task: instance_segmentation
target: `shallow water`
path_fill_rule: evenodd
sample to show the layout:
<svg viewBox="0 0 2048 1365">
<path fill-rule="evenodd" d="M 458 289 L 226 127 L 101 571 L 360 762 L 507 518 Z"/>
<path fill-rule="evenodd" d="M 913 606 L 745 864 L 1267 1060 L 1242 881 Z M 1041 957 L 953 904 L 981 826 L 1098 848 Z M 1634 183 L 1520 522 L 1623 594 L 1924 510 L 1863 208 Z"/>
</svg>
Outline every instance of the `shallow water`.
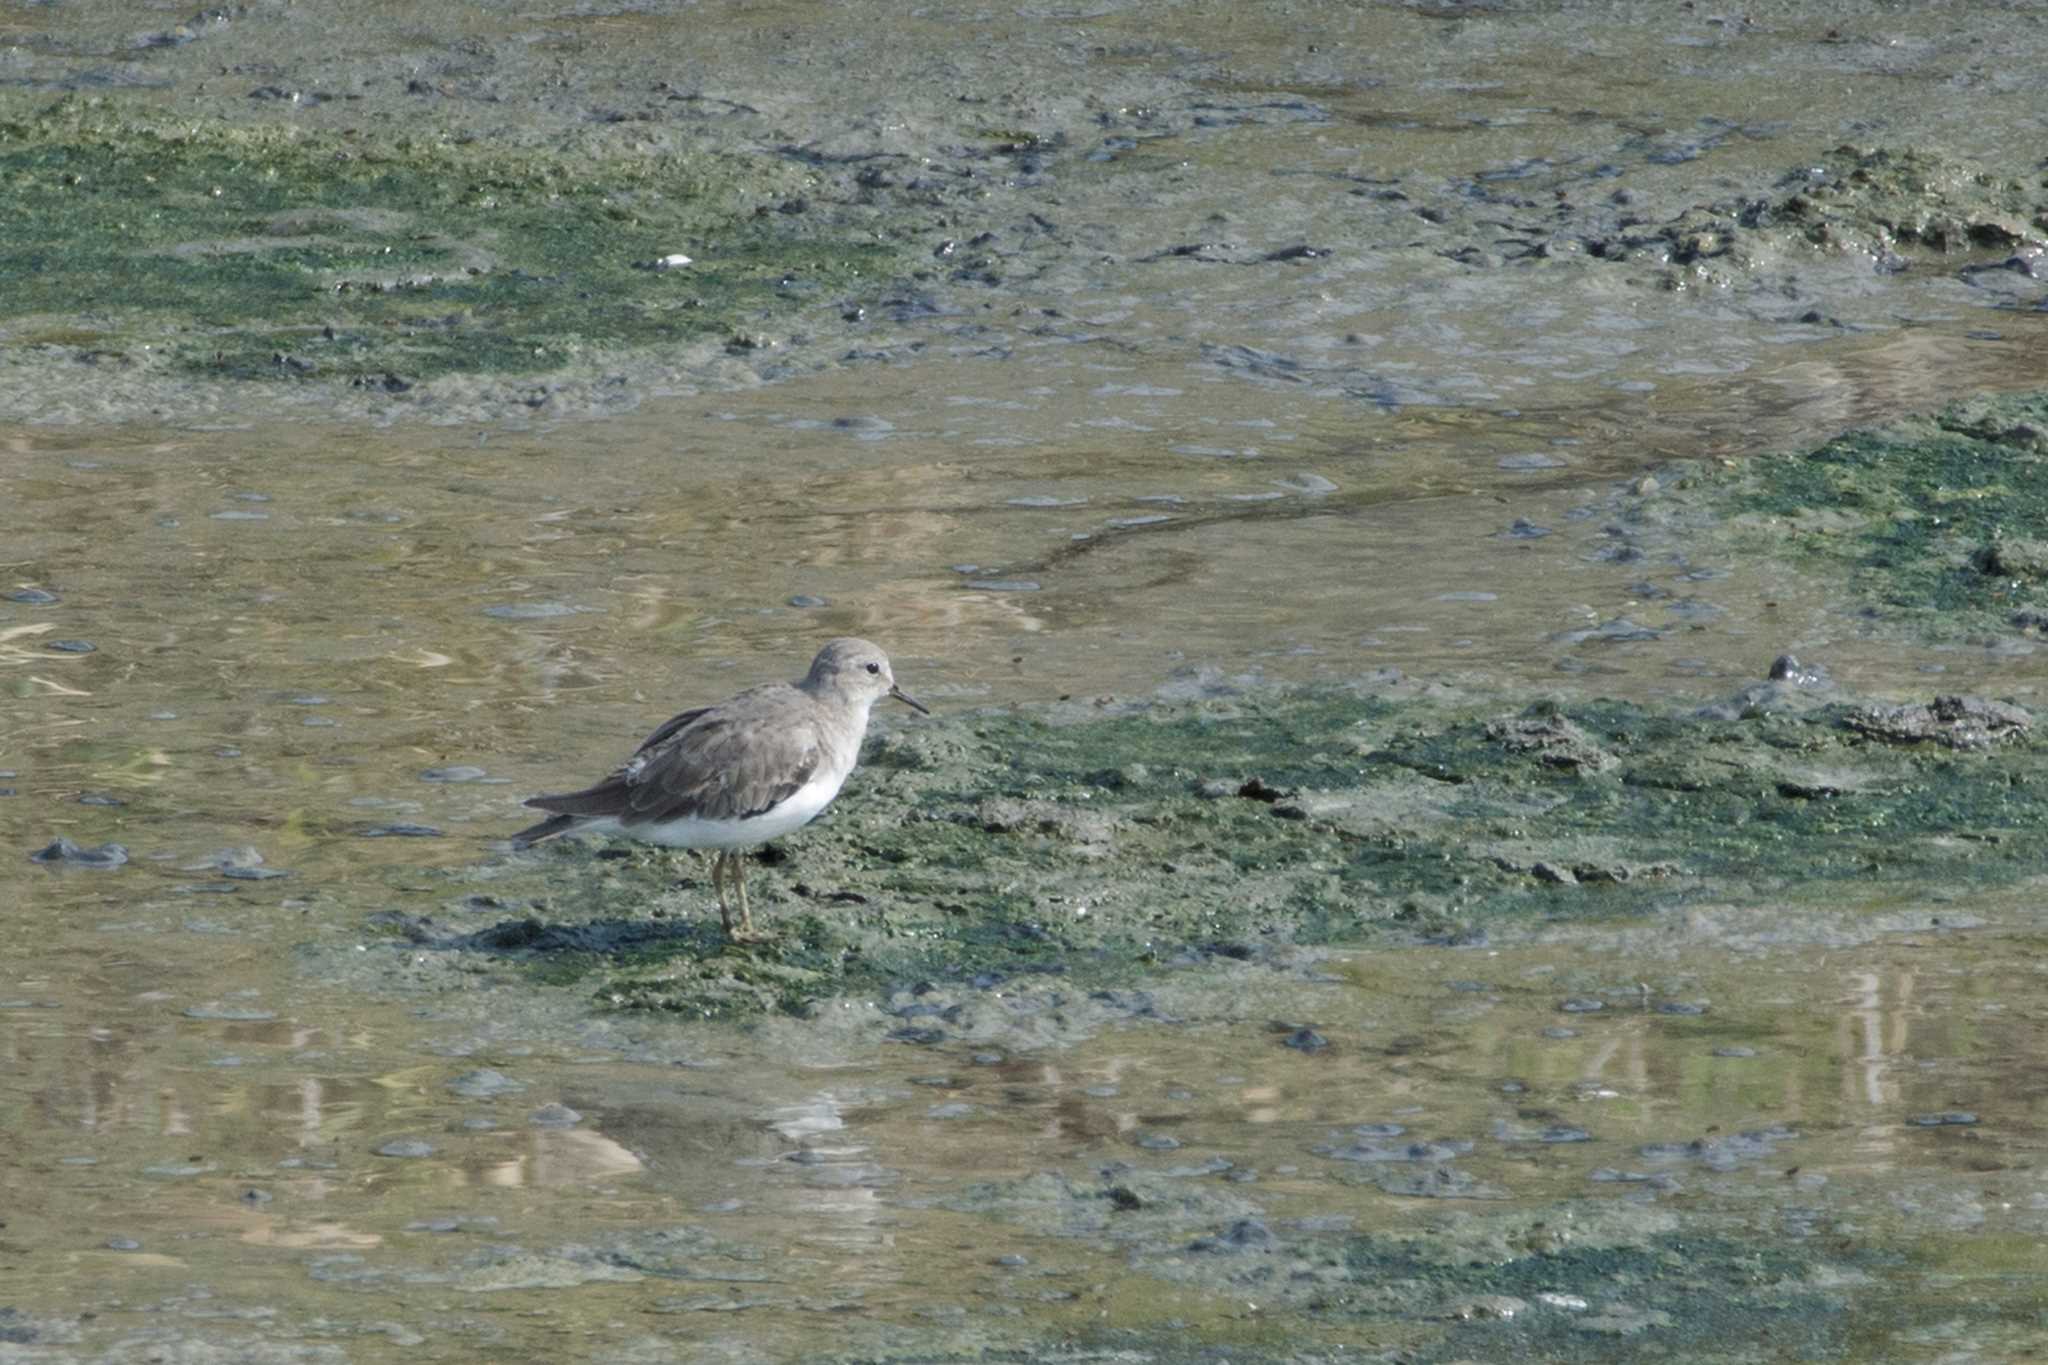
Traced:
<svg viewBox="0 0 2048 1365">
<path fill-rule="evenodd" d="M 547 382 L 456 373 L 394 398 L 333 385 L 218 383 L 144 361 L 114 372 L 78 362 L 120 318 L 6 319 L 0 551 L 0 893 L 15 939 L 0 969 L 0 1124 L 8 1133 L 0 1360 L 768 1359 L 1233 1348 L 1260 1358 L 1411 1348 L 1416 1356 L 2020 1359 L 2044 1340 L 2040 1289 L 2039 897 L 1960 886 L 1938 905 L 1871 883 L 1624 924 L 1540 923 L 1467 948 L 1390 943 L 1157 969 L 1150 1013 L 1056 1047 L 888 1044 L 876 1001 L 741 1026 L 609 1010 L 576 985 L 406 950 L 377 913 L 511 915 L 541 891 L 499 848 L 522 796 L 605 761 L 671 711 L 795 669 L 824 635 L 871 635 L 939 710 L 1404 673 L 1514 700 L 1557 692 L 1679 703 L 1728 693 L 1790 649 L 1860 694 L 2037 693 L 2042 665 L 2028 640 L 1916 644 L 1866 630 L 1840 586 L 1660 542 L 1646 559 L 1612 555 L 1613 485 L 1673 459 L 1737 459 L 1975 393 L 2039 385 L 2043 318 L 2021 272 L 2002 294 L 1942 256 L 1884 275 L 1856 255 L 1762 255 L 1743 270 L 1510 263 L 1525 243 L 1598 226 L 1621 179 L 1655 222 L 1704 197 L 1757 194 L 1846 138 L 1993 162 L 2035 139 L 2039 33 L 2008 15 L 1805 5 L 1763 25 L 1725 15 L 1286 7 L 1204 12 L 1101 5 L 1086 13 L 501 10 L 452 18 L 254 9 L 188 43 L 143 46 L 125 7 L 14 14 L 1 70 L 24 99 L 111 88 L 170 116 L 278 119 L 257 82 L 360 92 L 289 112 L 302 125 L 564 138 L 659 79 L 748 102 L 705 137 L 951 167 L 996 129 L 1046 133 L 1047 171 L 1007 170 L 883 225 L 943 241 L 995 230 L 1001 287 L 939 274 L 909 293 L 807 303 L 761 322 L 777 344 L 736 357 L 604 351 Z M 123 868 L 43 868 L 24 857 L 57 837 L 128 846 Z"/>
<path fill-rule="evenodd" d="M 1500 1312 L 1541 1319 L 1597 1355 L 1630 1315 L 1667 1314 L 1654 1336 L 1684 1353 L 1710 1350 L 1711 1313 L 1739 1308 L 1768 1320 L 1787 1297 L 1814 1297 L 1826 1310 L 1797 1328 L 1842 1347 L 1883 1340 L 1892 1359 L 1933 1358 L 1894 1335 L 1904 1322 L 1940 1321 L 1959 1285 L 2019 1309 L 1998 1282 L 2025 1265 L 2048 1208 L 2029 1161 L 2041 1119 L 2009 1068 L 2040 1049 L 2038 929 L 1955 928 L 1920 910 L 1757 925 L 1753 911 L 1492 950 L 1410 949 L 1324 956 L 1277 990 L 1258 968 L 1208 969 L 1159 983 L 1164 1022 L 1111 1032 L 1055 1056 L 884 1045 L 830 1058 L 783 1051 L 794 1023 L 747 1034 L 638 1019 L 506 1018 L 490 993 L 384 1001 L 270 978 L 248 904 L 226 925 L 163 925 L 143 959 L 75 893 L 42 977 L 10 981 L 6 1037 L 19 1155 L 7 1228 L 16 1318 L 49 1353 L 285 1349 L 371 1361 L 489 1349 L 627 1359 L 644 1349 L 754 1359 L 1076 1336 L 1106 1344 L 1155 1331 L 1267 1349 L 1413 1344 L 1501 1329 L 1470 1256 L 1552 1256 L 1554 1281 Z M 1566 1253 L 1652 1247 L 1669 1231 L 1698 1244 L 1685 1295 Z M 1332 1283 L 1332 1266 L 1396 1246 L 1442 1262 L 1431 1277 Z M 1772 1249 L 1797 1278 L 1779 1285 L 1726 1278 L 1719 1242 Z M 1953 1327 L 1991 1352 L 2014 1321 L 2001 1311 Z M 1313 1028 L 1318 1051 L 1285 1046 L 1288 1028 Z M 2027 902 L 1985 916 L 2025 921 Z"/>
</svg>

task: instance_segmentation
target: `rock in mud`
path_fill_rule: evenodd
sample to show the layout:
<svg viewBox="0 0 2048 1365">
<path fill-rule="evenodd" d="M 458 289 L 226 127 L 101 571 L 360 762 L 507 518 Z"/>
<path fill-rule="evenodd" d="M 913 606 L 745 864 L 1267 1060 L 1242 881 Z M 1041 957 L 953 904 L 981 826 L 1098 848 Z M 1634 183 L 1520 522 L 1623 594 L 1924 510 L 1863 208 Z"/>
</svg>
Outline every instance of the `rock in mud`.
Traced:
<svg viewBox="0 0 2048 1365">
<path fill-rule="evenodd" d="M 472 1099 L 490 1099 L 523 1092 L 527 1087 L 524 1082 L 517 1081 L 492 1068 L 482 1068 L 465 1073 L 450 1082 L 447 1088 L 456 1095 Z"/>
<path fill-rule="evenodd" d="M 1831 681 L 1825 667 L 1806 664 L 1790 653 L 1774 658 L 1767 675 L 1770 681 L 1802 687 L 1821 687 L 1829 685 Z"/>
<path fill-rule="evenodd" d="M 572 1127 L 581 1122 L 583 1116 L 576 1110 L 557 1101 L 543 1106 L 529 1115 L 529 1123 L 535 1127 L 556 1128 Z"/>
<path fill-rule="evenodd" d="M 59 837 L 40 850 L 29 855 L 30 859 L 40 863 L 101 869 L 118 867 L 128 862 L 128 851 L 119 843 L 108 843 L 84 849 L 68 838 Z"/>
<path fill-rule="evenodd" d="M 1535 755 L 1538 762 L 1546 766 L 1574 772 L 1600 772 L 1614 766 L 1618 760 L 1600 747 L 1577 725 L 1553 707 L 1539 703 L 1518 716 L 1496 720 L 1487 726 L 1486 735 L 1511 753 Z"/>
<path fill-rule="evenodd" d="M 1384 1193 L 1400 1197 L 1499 1200 L 1511 1197 L 1508 1189 L 1448 1166 L 1440 1166 L 1416 1170 L 1392 1168 L 1376 1171 L 1372 1182 Z"/>
<path fill-rule="evenodd" d="M 432 1144 L 420 1139 L 396 1139 L 380 1145 L 374 1150 L 377 1155 L 405 1159 L 416 1159 L 432 1155 L 436 1149 Z"/>
<path fill-rule="evenodd" d="M 1252 1251 L 1270 1251 L 1276 1246 L 1276 1239 L 1265 1223 L 1255 1218 L 1238 1219 L 1220 1233 L 1199 1238 L 1189 1244 L 1189 1250 L 1196 1253 L 1230 1254 Z"/>
<path fill-rule="evenodd" d="M 1957 750 L 1982 749 L 2023 735 L 2031 728 L 2031 714 L 2016 705 L 1974 697 L 1938 695 L 1931 703 L 1864 707 L 1851 711 L 1844 719 L 1845 726 L 1859 733 L 1887 743 L 1902 744 L 1932 742 Z"/>
<path fill-rule="evenodd" d="M 1300 1028 L 1289 1034 L 1283 1041 L 1283 1046 L 1299 1051 L 1311 1054 L 1325 1050 L 1330 1044 L 1324 1036 L 1309 1028 Z"/>
<path fill-rule="evenodd" d="M 980 803 L 975 812 L 974 820 L 985 832 L 1001 834 L 1028 832 L 1057 836 L 1078 844 L 1108 844 L 1116 821 L 1106 814 L 1043 801 L 994 798 Z"/>
</svg>

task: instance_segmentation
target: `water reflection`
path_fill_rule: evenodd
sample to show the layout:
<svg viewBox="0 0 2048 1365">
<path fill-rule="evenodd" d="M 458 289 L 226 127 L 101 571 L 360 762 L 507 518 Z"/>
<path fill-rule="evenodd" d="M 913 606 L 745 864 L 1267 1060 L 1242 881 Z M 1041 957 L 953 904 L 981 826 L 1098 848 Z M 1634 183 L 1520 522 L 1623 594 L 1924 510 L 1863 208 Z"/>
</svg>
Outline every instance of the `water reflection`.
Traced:
<svg viewBox="0 0 2048 1365">
<path fill-rule="evenodd" d="M 87 1024 L 75 1003 L 0 1011 L 0 1048 L 14 1077 L 12 1113 L 47 1195 L 11 1215 L 9 1234 L 70 1246 L 131 1241 L 130 1274 L 234 1265 L 233 1247 L 370 1256 L 351 1275 L 452 1277 L 478 1290 L 525 1282 L 609 1284 L 669 1313 L 744 1308 L 774 1337 L 826 1304 L 878 1325 L 1005 1303 L 1056 1316 L 1112 1280 L 1125 1321 L 1217 1321 L 1178 1290 L 1132 1299 L 1129 1276 L 1181 1273 L 1154 1258 L 1252 1220 L 1296 1242 L 1414 1224 L 1452 1207 L 1545 1207 L 1556 1200 L 1747 1200 L 1798 1167 L 1802 1228 L 1861 1218 L 1897 1177 L 1934 1178 L 1953 1145 L 1941 1136 L 2029 1119 L 1988 1099 L 1981 1079 L 2040 1043 L 2036 1021 L 1984 1006 L 2027 988 L 2033 974 L 2010 938 L 1984 934 L 1944 942 L 1971 988 L 1928 996 L 1912 942 L 1896 934 L 1829 949 L 1832 999 L 1811 992 L 1807 944 L 1728 959 L 1591 943 L 1458 954 L 1406 949 L 1332 959 L 1321 986 L 1290 990 L 1291 1011 L 1312 1010 L 1325 1050 L 1289 1049 L 1260 1012 L 1117 1030 L 1054 1056 L 982 1054 L 884 1045 L 820 1071 L 763 1064 L 742 1035 L 714 1033 L 722 1063 L 689 1074 L 590 1053 L 566 1068 L 543 1037 L 492 1058 L 435 1054 L 442 1012 L 344 999 L 304 1001 L 274 1019 L 191 1018 L 182 1009 L 257 1010 L 228 980 L 203 981 L 208 992 L 149 990 Z M 689 1277 L 764 1286 L 677 1296 L 672 1277 L 584 1273 L 575 1245 L 615 1245 L 620 1267 L 646 1258 L 633 1230 L 694 1226 Z M 129 1192 L 117 1220 L 78 1226 L 74 1212 L 93 1189 Z M 1942 1037 L 1939 1080 L 1916 1059 L 1917 1020 Z M 274 1265 L 299 1313 L 318 1301 L 290 1262 Z M 979 1269 L 964 1278 L 934 1275 L 932 1261 L 964 1250 Z M 480 1235 L 523 1259 L 469 1262 Z M 1107 1225 L 1119 1197 L 1137 1211 Z"/>
</svg>

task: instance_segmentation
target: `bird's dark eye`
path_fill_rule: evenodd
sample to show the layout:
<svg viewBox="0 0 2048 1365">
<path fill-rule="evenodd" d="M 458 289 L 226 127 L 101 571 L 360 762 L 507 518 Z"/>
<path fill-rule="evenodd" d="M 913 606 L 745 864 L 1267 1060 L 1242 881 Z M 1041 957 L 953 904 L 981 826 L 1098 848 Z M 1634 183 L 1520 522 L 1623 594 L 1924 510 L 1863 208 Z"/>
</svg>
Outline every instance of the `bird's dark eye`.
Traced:
<svg viewBox="0 0 2048 1365">
<path fill-rule="evenodd" d="M 875 675 L 879 674 L 880 666 L 877 662 L 870 662 L 865 665 L 866 670 L 870 675 Z"/>
</svg>

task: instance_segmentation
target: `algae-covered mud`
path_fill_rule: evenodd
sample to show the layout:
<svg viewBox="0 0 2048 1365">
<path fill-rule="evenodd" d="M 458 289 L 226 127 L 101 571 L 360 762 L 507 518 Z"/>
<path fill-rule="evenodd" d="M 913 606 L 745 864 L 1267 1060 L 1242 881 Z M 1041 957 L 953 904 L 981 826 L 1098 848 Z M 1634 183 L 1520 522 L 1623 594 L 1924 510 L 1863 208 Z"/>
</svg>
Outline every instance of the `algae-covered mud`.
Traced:
<svg viewBox="0 0 2048 1365">
<path fill-rule="evenodd" d="M 2043 1138 L 2043 654 L 2048 608 L 2039 78 L 2048 30 L 2014 7 L 1807 4 L 1762 15 L 1643 5 L 507 6 L 16 7 L 0 28 L 0 915 L 0 1361 L 2003 1361 L 2048 1355 Z M 597 840 L 515 853 L 520 798 L 600 762 L 674 711 L 795 670 L 831 634 L 874 637 L 934 716 L 878 715 L 861 768 L 823 819 L 760 853 L 748 879 L 771 941 L 726 945 L 703 863 Z"/>
<path fill-rule="evenodd" d="M 1895 898 L 1945 897 L 1959 881 L 1990 890 L 2036 878 L 2047 789 L 2022 708 L 1970 698 L 1894 706 L 1819 701 L 1795 684 L 1764 682 L 1690 715 L 1615 703 L 1541 703 L 1520 713 L 1428 703 L 1397 684 L 1312 696 L 1266 695 L 1135 706 L 1104 716 L 1074 705 L 1046 717 L 993 714 L 892 735 L 875 748 L 859 800 L 791 853 L 776 852 L 762 896 L 782 930 L 772 945 L 731 948 L 703 913 L 707 883 L 700 868 L 577 848 L 524 856 L 488 875 L 494 894 L 433 914 L 378 917 L 417 963 L 424 947 L 455 971 L 501 974 L 516 964 L 549 984 L 577 983 L 602 1004 L 710 1017 L 785 1012 L 809 1018 L 846 995 L 883 1007 L 893 1042 L 1043 1044 L 1154 1010 L 1147 978 L 1221 959 L 1291 968 L 1304 948 L 1359 941 L 1477 945 L 1544 925 L 1676 913 L 1698 905 L 1831 902 L 1846 884 L 1881 880 Z"/>
<path fill-rule="evenodd" d="M 110 5 L 23 8 L 0 27 L 0 264 L 15 283 L 0 306 L 1 414 L 34 421 L 225 420 L 310 411 L 383 420 L 542 421 L 628 410 L 648 398 L 946 356 L 1001 373 L 1056 355 L 1141 361 L 1152 386 L 1204 378 L 1293 391 L 1371 427 L 1402 411 L 1593 408 L 1662 391 L 1674 431 L 1724 425 L 1691 386 L 1703 378 L 1768 377 L 1794 354 L 1856 335 L 1929 329 L 1946 344 L 1920 389 L 1964 368 L 1970 339 L 2036 325 L 2048 193 L 2033 155 L 2040 113 L 2026 97 L 2048 54 L 2039 26 L 1998 7 L 1783 6 L 1768 20 L 1646 5 L 1601 9 L 1313 4 L 1178 7 L 1105 3 L 1080 12 L 659 5 L 614 7 L 493 6 L 487 15 L 387 5 L 214 7 L 189 16 Z M 1897 411 L 1906 394 L 1830 400 Z M 1048 376 L 992 381 L 1021 397 Z"/>
</svg>

